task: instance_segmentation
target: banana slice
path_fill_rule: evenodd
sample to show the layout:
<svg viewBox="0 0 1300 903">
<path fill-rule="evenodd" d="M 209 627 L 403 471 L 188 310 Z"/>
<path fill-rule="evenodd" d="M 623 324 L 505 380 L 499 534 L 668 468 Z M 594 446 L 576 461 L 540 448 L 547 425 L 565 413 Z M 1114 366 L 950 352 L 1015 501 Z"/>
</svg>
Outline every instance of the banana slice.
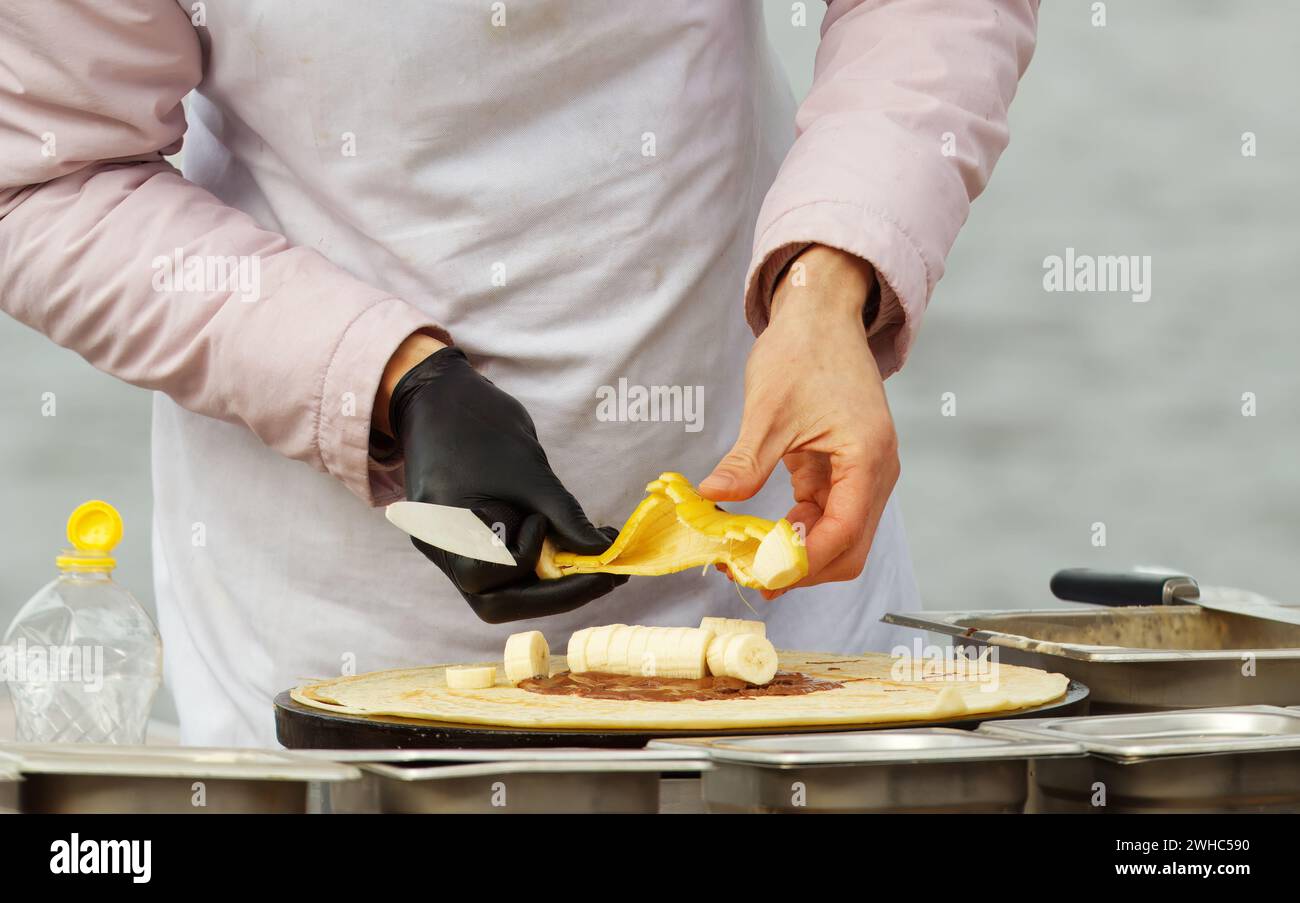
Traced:
<svg viewBox="0 0 1300 903">
<path fill-rule="evenodd" d="M 513 634 L 507 640 L 504 650 L 504 668 L 506 679 L 513 685 L 517 685 L 524 680 L 549 676 L 549 646 L 541 631 L 534 630 Z"/>
<path fill-rule="evenodd" d="M 588 639 L 594 628 L 585 628 L 572 633 L 566 651 L 566 657 L 568 669 L 571 673 L 581 673 L 587 671 L 585 650 Z"/>
<path fill-rule="evenodd" d="M 629 643 L 625 663 L 625 674 L 640 676 L 653 676 L 651 665 L 652 660 L 647 654 L 648 646 L 652 632 L 652 628 L 641 626 L 635 626 L 631 628 L 632 634 Z"/>
<path fill-rule="evenodd" d="M 717 636 L 736 633 L 752 633 L 762 636 L 766 636 L 766 625 L 762 621 L 716 617 L 704 617 L 699 626 L 702 629 L 710 630 Z"/>
<path fill-rule="evenodd" d="M 725 676 L 724 654 L 731 637 L 741 634 L 721 634 L 714 637 L 706 652 L 706 666 L 709 674 L 715 676 Z"/>
<path fill-rule="evenodd" d="M 453 689 L 483 689 L 493 687 L 496 682 L 496 666 L 461 666 L 459 667 L 446 667 L 445 672 L 445 677 L 448 688 Z"/>
<path fill-rule="evenodd" d="M 652 669 L 651 677 L 699 679 L 705 676 L 707 652 L 714 633 L 698 628 L 653 628 L 647 647 L 647 655 L 653 657 L 653 662 L 646 663 Z"/>
<path fill-rule="evenodd" d="M 616 667 L 621 667 L 621 663 L 616 662 L 612 663 L 609 658 L 609 647 L 613 632 L 618 628 L 629 626 L 624 624 L 614 624 L 595 628 L 588 638 L 584 653 L 585 657 L 586 670 L 596 672 L 607 672 L 612 664 Z"/>
<path fill-rule="evenodd" d="M 619 625 L 611 632 L 607 655 L 607 671 L 618 669 L 613 673 L 630 673 L 627 669 L 629 647 L 636 628 L 624 625 Z"/>
<path fill-rule="evenodd" d="M 777 672 L 778 658 L 774 645 L 768 639 L 752 634 L 735 634 L 730 637 L 724 653 L 723 662 L 724 671 L 729 676 L 741 679 L 751 684 L 762 685 L 770 682 Z"/>
<path fill-rule="evenodd" d="M 762 685 L 770 682 L 777 672 L 778 658 L 774 645 L 768 640 L 754 633 L 734 633 L 716 637 L 710 644 L 707 655 L 707 662 L 710 673 L 714 675 L 737 678 L 752 684 Z"/>
<path fill-rule="evenodd" d="M 754 577 L 767 589 L 778 589 L 795 583 L 808 572 L 808 562 L 806 549 L 799 535 L 787 520 L 779 520 L 760 542 L 754 555 L 751 570 Z"/>
</svg>

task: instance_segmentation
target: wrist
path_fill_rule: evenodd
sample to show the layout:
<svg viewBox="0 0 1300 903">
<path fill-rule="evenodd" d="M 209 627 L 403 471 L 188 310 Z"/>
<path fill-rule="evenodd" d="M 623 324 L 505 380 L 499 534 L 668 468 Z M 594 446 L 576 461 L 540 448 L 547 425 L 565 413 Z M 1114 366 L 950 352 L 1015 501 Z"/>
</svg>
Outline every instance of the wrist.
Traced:
<svg viewBox="0 0 1300 903">
<path fill-rule="evenodd" d="M 811 245 L 792 261 L 779 281 L 773 294 L 770 321 L 775 322 L 780 318 L 793 315 L 810 315 L 833 322 L 863 323 L 864 312 L 875 286 L 874 268 L 866 261 L 854 255 L 827 246 Z"/>
<path fill-rule="evenodd" d="M 391 355 L 381 376 L 373 407 L 371 424 L 373 429 L 386 436 L 393 437 L 389 414 L 392 395 L 398 383 L 407 372 L 434 353 L 449 346 L 426 333 L 415 333 L 406 338 Z"/>
</svg>

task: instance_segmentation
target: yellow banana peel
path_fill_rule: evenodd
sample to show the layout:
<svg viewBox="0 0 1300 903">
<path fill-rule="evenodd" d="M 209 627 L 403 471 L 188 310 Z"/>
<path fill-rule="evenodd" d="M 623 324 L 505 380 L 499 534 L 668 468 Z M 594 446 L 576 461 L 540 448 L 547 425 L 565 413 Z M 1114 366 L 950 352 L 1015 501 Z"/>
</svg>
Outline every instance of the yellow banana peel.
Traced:
<svg viewBox="0 0 1300 903">
<path fill-rule="evenodd" d="M 662 575 L 713 564 L 725 564 L 734 580 L 745 587 L 760 589 L 778 589 L 795 583 L 808 573 L 808 558 L 799 532 L 785 519 L 775 522 L 754 516 L 728 513 L 698 494 L 690 482 L 680 473 L 666 472 L 646 486 L 647 497 L 635 509 L 610 547 L 600 555 L 583 555 L 556 550 L 549 540 L 544 544 L 535 572 L 545 580 L 581 573 L 606 573 L 645 576 Z"/>
</svg>

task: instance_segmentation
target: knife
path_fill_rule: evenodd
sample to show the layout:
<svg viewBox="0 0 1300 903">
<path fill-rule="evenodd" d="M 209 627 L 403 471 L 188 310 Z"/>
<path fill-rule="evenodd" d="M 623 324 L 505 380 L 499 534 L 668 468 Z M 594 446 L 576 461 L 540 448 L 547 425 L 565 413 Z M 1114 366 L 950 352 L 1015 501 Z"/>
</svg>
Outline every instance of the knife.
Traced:
<svg viewBox="0 0 1300 903">
<path fill-rule="evenodd" d="M 1060 570 L 1051 579 L 1050 588 L 1054 595 L 1063 600 L 1112 606 L 1197 605 L 1212 610 L 1300 625 L 1300 609 L 1284 606 L 1256 593 L 1228 587 L 1201 586 L 1190 576 L 1160 569 L 1142 568 L 1124 572 L 1107 572 L 1084 568 Z"/>
<path fill-rule="evenodd" d="M 414 538 L 451 553 L 475 559 L 510 566 L 517 563 L 497 534 L 470 509 L 411 501 L 399 501 L 387 506 L 385 513 L 387 520 Z"/>
</svg>

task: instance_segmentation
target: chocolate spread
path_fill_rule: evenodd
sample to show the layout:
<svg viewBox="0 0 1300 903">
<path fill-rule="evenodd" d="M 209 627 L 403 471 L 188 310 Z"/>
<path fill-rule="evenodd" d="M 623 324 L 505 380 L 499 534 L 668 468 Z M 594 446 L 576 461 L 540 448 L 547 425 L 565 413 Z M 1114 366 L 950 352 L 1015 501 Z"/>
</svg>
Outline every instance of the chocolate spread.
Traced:
<svg viewBox="0 0 1300 903">
<path fill-rule="evenodd" d="M 592 698 L 643 701 L 709 700 L 800 695 L 843 687 L 841 682 L 811 677 L 797 672 L 778 672 L 770 682 L 764 685 L 753 685 L 737 678 L 713 676 L 695 679 L 631 676 L 600 672 L 575 673 L 564 671 L 548 677 L 527 679 L 516 685 L 521 689 L 547 695 L 571 695 Z"/>
</svg>

